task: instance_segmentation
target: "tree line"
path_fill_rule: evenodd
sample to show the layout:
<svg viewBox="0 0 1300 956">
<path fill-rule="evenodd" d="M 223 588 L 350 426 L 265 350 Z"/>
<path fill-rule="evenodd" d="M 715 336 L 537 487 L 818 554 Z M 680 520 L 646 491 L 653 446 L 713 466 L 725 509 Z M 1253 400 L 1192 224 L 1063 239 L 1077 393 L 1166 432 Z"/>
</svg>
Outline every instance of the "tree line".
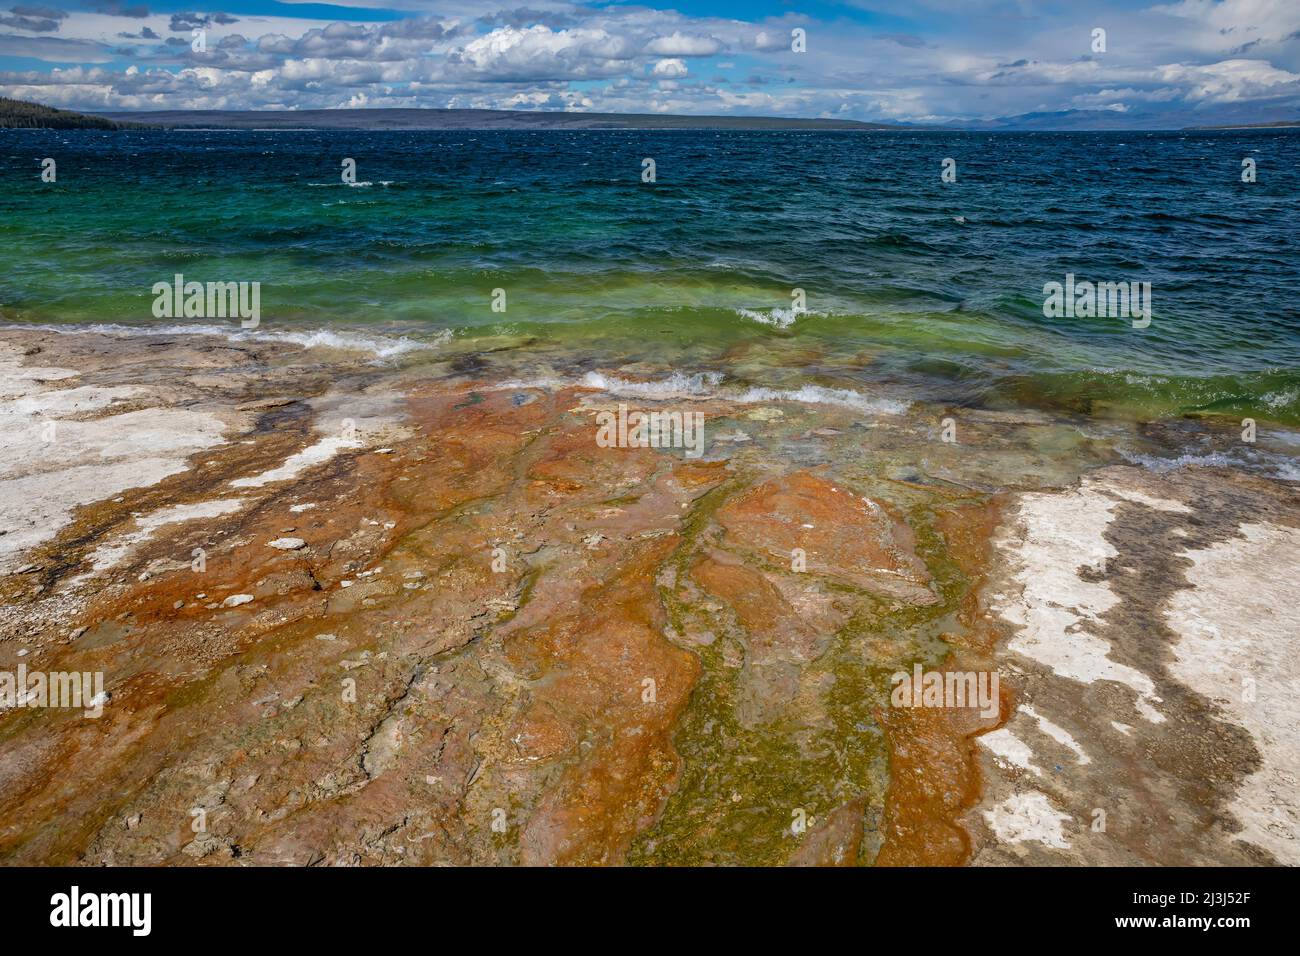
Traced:
<svg viewBox="0 0 1300 956">
<path fill-rule="evenodd" d="M 123 124 L 99 117 L 57 109 L 34 103 L 4 97 L 0 97 L 0 128 L 92 129 L 120 129 L 133 124 Z"/>
</svg>

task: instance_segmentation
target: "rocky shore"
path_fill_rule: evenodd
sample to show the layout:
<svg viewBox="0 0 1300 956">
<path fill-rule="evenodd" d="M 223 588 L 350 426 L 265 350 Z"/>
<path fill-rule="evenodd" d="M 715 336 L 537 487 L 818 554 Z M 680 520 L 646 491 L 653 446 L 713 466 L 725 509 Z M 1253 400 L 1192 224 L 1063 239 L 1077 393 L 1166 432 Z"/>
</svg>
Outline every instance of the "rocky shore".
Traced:
<svg viewBox="0 0 1300 956">
<path fill-rule="evenodd" d="M 17 704 L 0 711 L 0 864 L 126 865 L 619 864 L 908 865 L 1300 863 L 1298 677 L 1300 509 L 1296 483 L 1234 469 L 1194 466 L 1154 470 L 1127 463 L 1120 446 L 1166 442 L 1169 426 L 1054 418 L 1037 411 L 931 408 L 833 392 L 730 388 L 716 377 L 682 384 L 662 370 L 570 367 L 522 343 L 485 355 L 448 344 L 388 362 L 345 346 L 163 334 L 133 337 L 11 329 L 0 332 L 0 671 L 102 672 L 104 713 Z M 625 405 L 703 413 L 705 452 L 598 444 L 597 416 Z M 891 676 L 919 665 L 928 672 L 997 674 L 995 715 L 970 707 L 892 705 Z M 1229 428 L 1200 421 L 1207 442 L 1233 440 Z"/>
</svg>

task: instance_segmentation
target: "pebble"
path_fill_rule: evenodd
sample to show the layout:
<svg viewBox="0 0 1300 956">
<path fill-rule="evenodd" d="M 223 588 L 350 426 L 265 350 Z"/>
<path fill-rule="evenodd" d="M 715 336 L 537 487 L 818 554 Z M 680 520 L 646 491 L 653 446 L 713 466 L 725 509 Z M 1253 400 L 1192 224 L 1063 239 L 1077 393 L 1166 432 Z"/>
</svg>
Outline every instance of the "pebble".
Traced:
<svg viewBox="0 0 1300 956">
<path fill-rule="evenodd" d="M 222 601 L 221 607 L 235 607 L 252 602 L 254 597 L 248 594 L 237 594 L 229 596 Z"/>
<path fill-rule="evenodd" d="M 284 537 L 270 541 L 268 546 L 281 550 L 295 550 L 303 548 L 306 543 L 303 539 L 295 537 Z"/>
</svg>

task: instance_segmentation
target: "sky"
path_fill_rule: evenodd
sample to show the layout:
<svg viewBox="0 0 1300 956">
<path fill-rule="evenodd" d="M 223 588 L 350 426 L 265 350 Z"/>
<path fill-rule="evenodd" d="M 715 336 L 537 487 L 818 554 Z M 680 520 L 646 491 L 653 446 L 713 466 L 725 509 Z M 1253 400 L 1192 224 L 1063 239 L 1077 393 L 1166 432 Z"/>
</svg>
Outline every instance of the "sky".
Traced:
<svg viewBox="0 0 1300 956">
<path fill-rule="evenodd" d="M 1069 111 L 1090 123 L 1155 128 L 1300 119 L 1300 0 L 1178 0 L 1169 3 L 1063 0 L 683 0 L 577 3 L 558 0 L 342 0 L 337 4 L 283 0 L 223 0 L 217 8 L 148 0 L 0 0 L 0 95 L 82 110 L 438 107 L 842 118 L 887 123 L 981 125 L 1030 113 Z"/>
</svg>

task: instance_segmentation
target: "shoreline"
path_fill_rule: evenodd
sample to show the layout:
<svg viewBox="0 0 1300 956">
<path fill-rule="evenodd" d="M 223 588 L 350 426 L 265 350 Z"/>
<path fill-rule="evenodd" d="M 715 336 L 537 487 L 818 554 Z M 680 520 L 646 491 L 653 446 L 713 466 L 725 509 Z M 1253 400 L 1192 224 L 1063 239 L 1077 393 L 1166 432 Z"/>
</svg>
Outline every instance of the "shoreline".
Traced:
<svg viewBox="0 0 1300 956">
<path fill-rule="evenodd" d="M 56 710 L 0 710 L 0 738 L 14 754 L 0 790 L 0 863 L 1088 863 L 1295 863 L 1299 817 L 1286 791 L 1298 718 L 1284 691 L 1296 666 L 1268 648 L 1299 628 L 1297 582 L 1268 581 L 1269 626 L 1235 634 L 1233 613 L 1261 580 L 1261 553 L 1284 554 L 1300 537 L 1297 484 L 1198 464 L 1156 472 L 1121 463 L 1113 431 L 1158 442 L 1182 424 L 1079 423 L 1032 410 L 960 410 L 955 444 L 942 441 L 939 405 L 882 406 L 876 394 L 827 404 L 831 392 L 733 391 L 650 367 L 557 369 L 546 348 L 491 354 L 429 348 L 389 364 L 301 343 L 178 336 L 149 340 L 0 329 L 3 423 L 18 449 L 0 475 L 0 492 L 26 520 L 0 535 L 0 666 L 102 672 L 111 697 L 99 721 Z M 995 669 L 1002 677 L 1002 712 L 991 722 L 964 710 L 890 708 L 887 674 L 916 664 L 958 671 Z M 663 449 L 599 447 L 595 417 L 622 403 L 648 408 L 688 404 L 709 423 L 702 459 Z M 1270 718 L 1222 688 L 1225 673 L 1250 676 Z M 792 549 L 806 551 L 807 570 L 791 569 Z"/>
</svg>

